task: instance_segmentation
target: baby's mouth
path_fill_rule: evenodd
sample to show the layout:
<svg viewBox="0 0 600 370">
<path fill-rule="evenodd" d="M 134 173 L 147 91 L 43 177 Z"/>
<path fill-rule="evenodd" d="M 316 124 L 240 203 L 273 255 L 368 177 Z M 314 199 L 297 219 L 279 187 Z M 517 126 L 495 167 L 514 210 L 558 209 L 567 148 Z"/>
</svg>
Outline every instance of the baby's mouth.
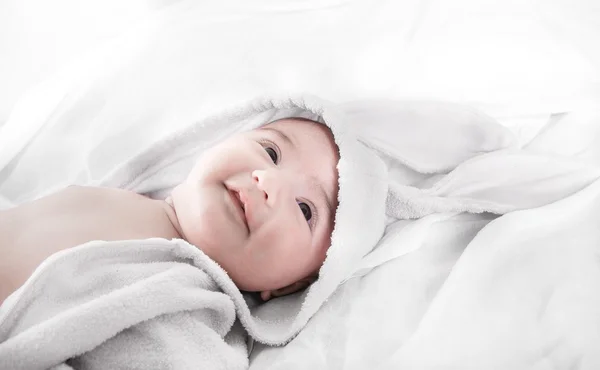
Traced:
<svg viewBox="0 0 600 370">
<path fill-rule="evenodd" d="M 233 201 L 234 206 L 238 209 L 240 217 L 249 232 L 248 222 L 247 224 L 247 222 L 245 206 L 244 202 L 243 202 L 239 191 L 231 190 L 229 192 Z"/>
</svg>

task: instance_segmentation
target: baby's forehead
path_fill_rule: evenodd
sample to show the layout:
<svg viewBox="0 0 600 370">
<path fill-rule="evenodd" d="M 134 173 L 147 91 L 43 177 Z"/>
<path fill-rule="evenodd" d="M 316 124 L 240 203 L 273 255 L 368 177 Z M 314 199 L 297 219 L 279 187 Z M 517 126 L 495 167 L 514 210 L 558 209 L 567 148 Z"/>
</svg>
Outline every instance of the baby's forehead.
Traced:
<svg viewBox="0 0 600 370">
<path fill-rule="evenodd" d="M 256 130 L 267 128 L 276 128 L 284 130 L 293 130 L 299 133 L 304 133 L 320 131 L 321 130 L 330 132 L 329 128 L 325 125 L 319 122 L 300 117 L 288 117 L 269 122 L 262 126 L 257 128 Z"/>
</svg>

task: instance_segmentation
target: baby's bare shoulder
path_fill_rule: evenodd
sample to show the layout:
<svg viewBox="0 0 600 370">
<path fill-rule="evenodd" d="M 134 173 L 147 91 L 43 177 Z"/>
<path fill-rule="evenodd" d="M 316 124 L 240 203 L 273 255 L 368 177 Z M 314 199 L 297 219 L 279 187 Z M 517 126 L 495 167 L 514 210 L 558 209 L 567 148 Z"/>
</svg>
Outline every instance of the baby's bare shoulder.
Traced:
<svg viewBox="0 0 600 370">
<path fill-rule="evenodd" d="M 93 213 L 112 212 L 120 212 L 131 207 L 153 208 L 150 200 L 140 195 L 126 190 L 99 187 L 79 186 L 70 186 L 46 196 L 2 212 L 2 218 L 12 223 L 27 224 L 31 228 L 39 220 L 45 219 L 53 220 L 57 217 L 64 220 Z M 69 219 L 69 222 L 76 221 Z"/>
<path fill-rule="evenodd" d="M 71 185 L 47 197 L 56 201 L 82 200 L 97 201 L 110 201 L 114 200 L 129 201 L 135 201 L 140 202 L 150 199 L 131 191 L 121 189 L 101 187 L 85 186 Z"/>
<path fill-rule="evenodd" d="M 126 190 L 98 187 L 76 186 L 70 186 L 50 195 L 2 212 L 0 230 L 10 227 L 13 231 L 12 233 L 45 235 L 50 234 L 70 234 L 93 238 L 105 239 L 100 237 L 105 233 L 111 240 L 110 235 L 126 237 L 130 229 L 133 236 L 140 234 L 140 228 L 151 219 L 154 225 L 164 222 L 164 211 L 159 202 L 147 198 L 141 195 Z"/>
<path fill-rule="evenodd" d="M 112 188 L 81 186 L 70 186 L 44 199 L 40 199 L 39 204 L 31 206 L 38 207 L 35 211 L 36 215 L 46 210 L 50 212 L 58 212 L 62 214 L 70 214 L 75 217 L 84 216 L 90 217 L 95 220 L 104 220 L 119 219 L 126 222 L 130 227 L 138 222 L 147 222 L 148 218 L 161 219 L 165 212 L 160 202 L 128 190 Z M 111 222 L 107 222 L 106 226 L 118 226 Z"/>
<path fill-rule="evenodd" d="M 84 186 L 70 186 L 46 197 L 0 212 L 0 279 L 0 303 L 3 296 L 20 286 L 37 266 L 47 257 L 62 250 L 96 240 L 110 241 L 155 238 L 174 238 L 178 236 L 165 211 L 164 202 L 153 200 L 127 190 Z"/>
</svg>

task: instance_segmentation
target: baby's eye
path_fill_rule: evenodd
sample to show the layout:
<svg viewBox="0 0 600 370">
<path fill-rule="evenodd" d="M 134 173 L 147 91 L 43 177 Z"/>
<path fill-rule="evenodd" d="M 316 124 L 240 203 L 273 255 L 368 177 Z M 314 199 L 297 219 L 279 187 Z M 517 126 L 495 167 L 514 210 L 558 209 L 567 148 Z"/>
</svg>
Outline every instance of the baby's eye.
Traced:
<svg viewBox="0 0 600 370">
<path fill-rule="evenodd" d="M 299 202 L 298 204 L 304 216 L 307 221 L 310 221 L 312 217 L 312 212 L 310 206 L 303 202 Z"/>
<path fill-rule="evenodd" d="M 272 160 L 274 164 L 277 164 L 278 162 L 278 155 L 276 150 L 270 147 L 265 147 L 265 150 L 268 154 Z"/>
</svg>

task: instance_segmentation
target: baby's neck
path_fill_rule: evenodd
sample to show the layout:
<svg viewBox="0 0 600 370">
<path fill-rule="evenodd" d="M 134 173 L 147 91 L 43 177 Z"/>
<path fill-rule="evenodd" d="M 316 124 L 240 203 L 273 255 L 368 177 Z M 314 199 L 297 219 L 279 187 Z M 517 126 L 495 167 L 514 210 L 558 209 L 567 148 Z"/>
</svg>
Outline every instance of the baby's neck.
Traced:
<svg viewBox="0 0 600 370">
<path fill-rule="evenodd" d="M 180 239 L 185 239 L 184 235 L 178 220 L 177 215 L 170 196 L 163 200 L 159 200 L 162 206 L 164 211 L 170 222 L 173 229 Z"/>
</svg>

